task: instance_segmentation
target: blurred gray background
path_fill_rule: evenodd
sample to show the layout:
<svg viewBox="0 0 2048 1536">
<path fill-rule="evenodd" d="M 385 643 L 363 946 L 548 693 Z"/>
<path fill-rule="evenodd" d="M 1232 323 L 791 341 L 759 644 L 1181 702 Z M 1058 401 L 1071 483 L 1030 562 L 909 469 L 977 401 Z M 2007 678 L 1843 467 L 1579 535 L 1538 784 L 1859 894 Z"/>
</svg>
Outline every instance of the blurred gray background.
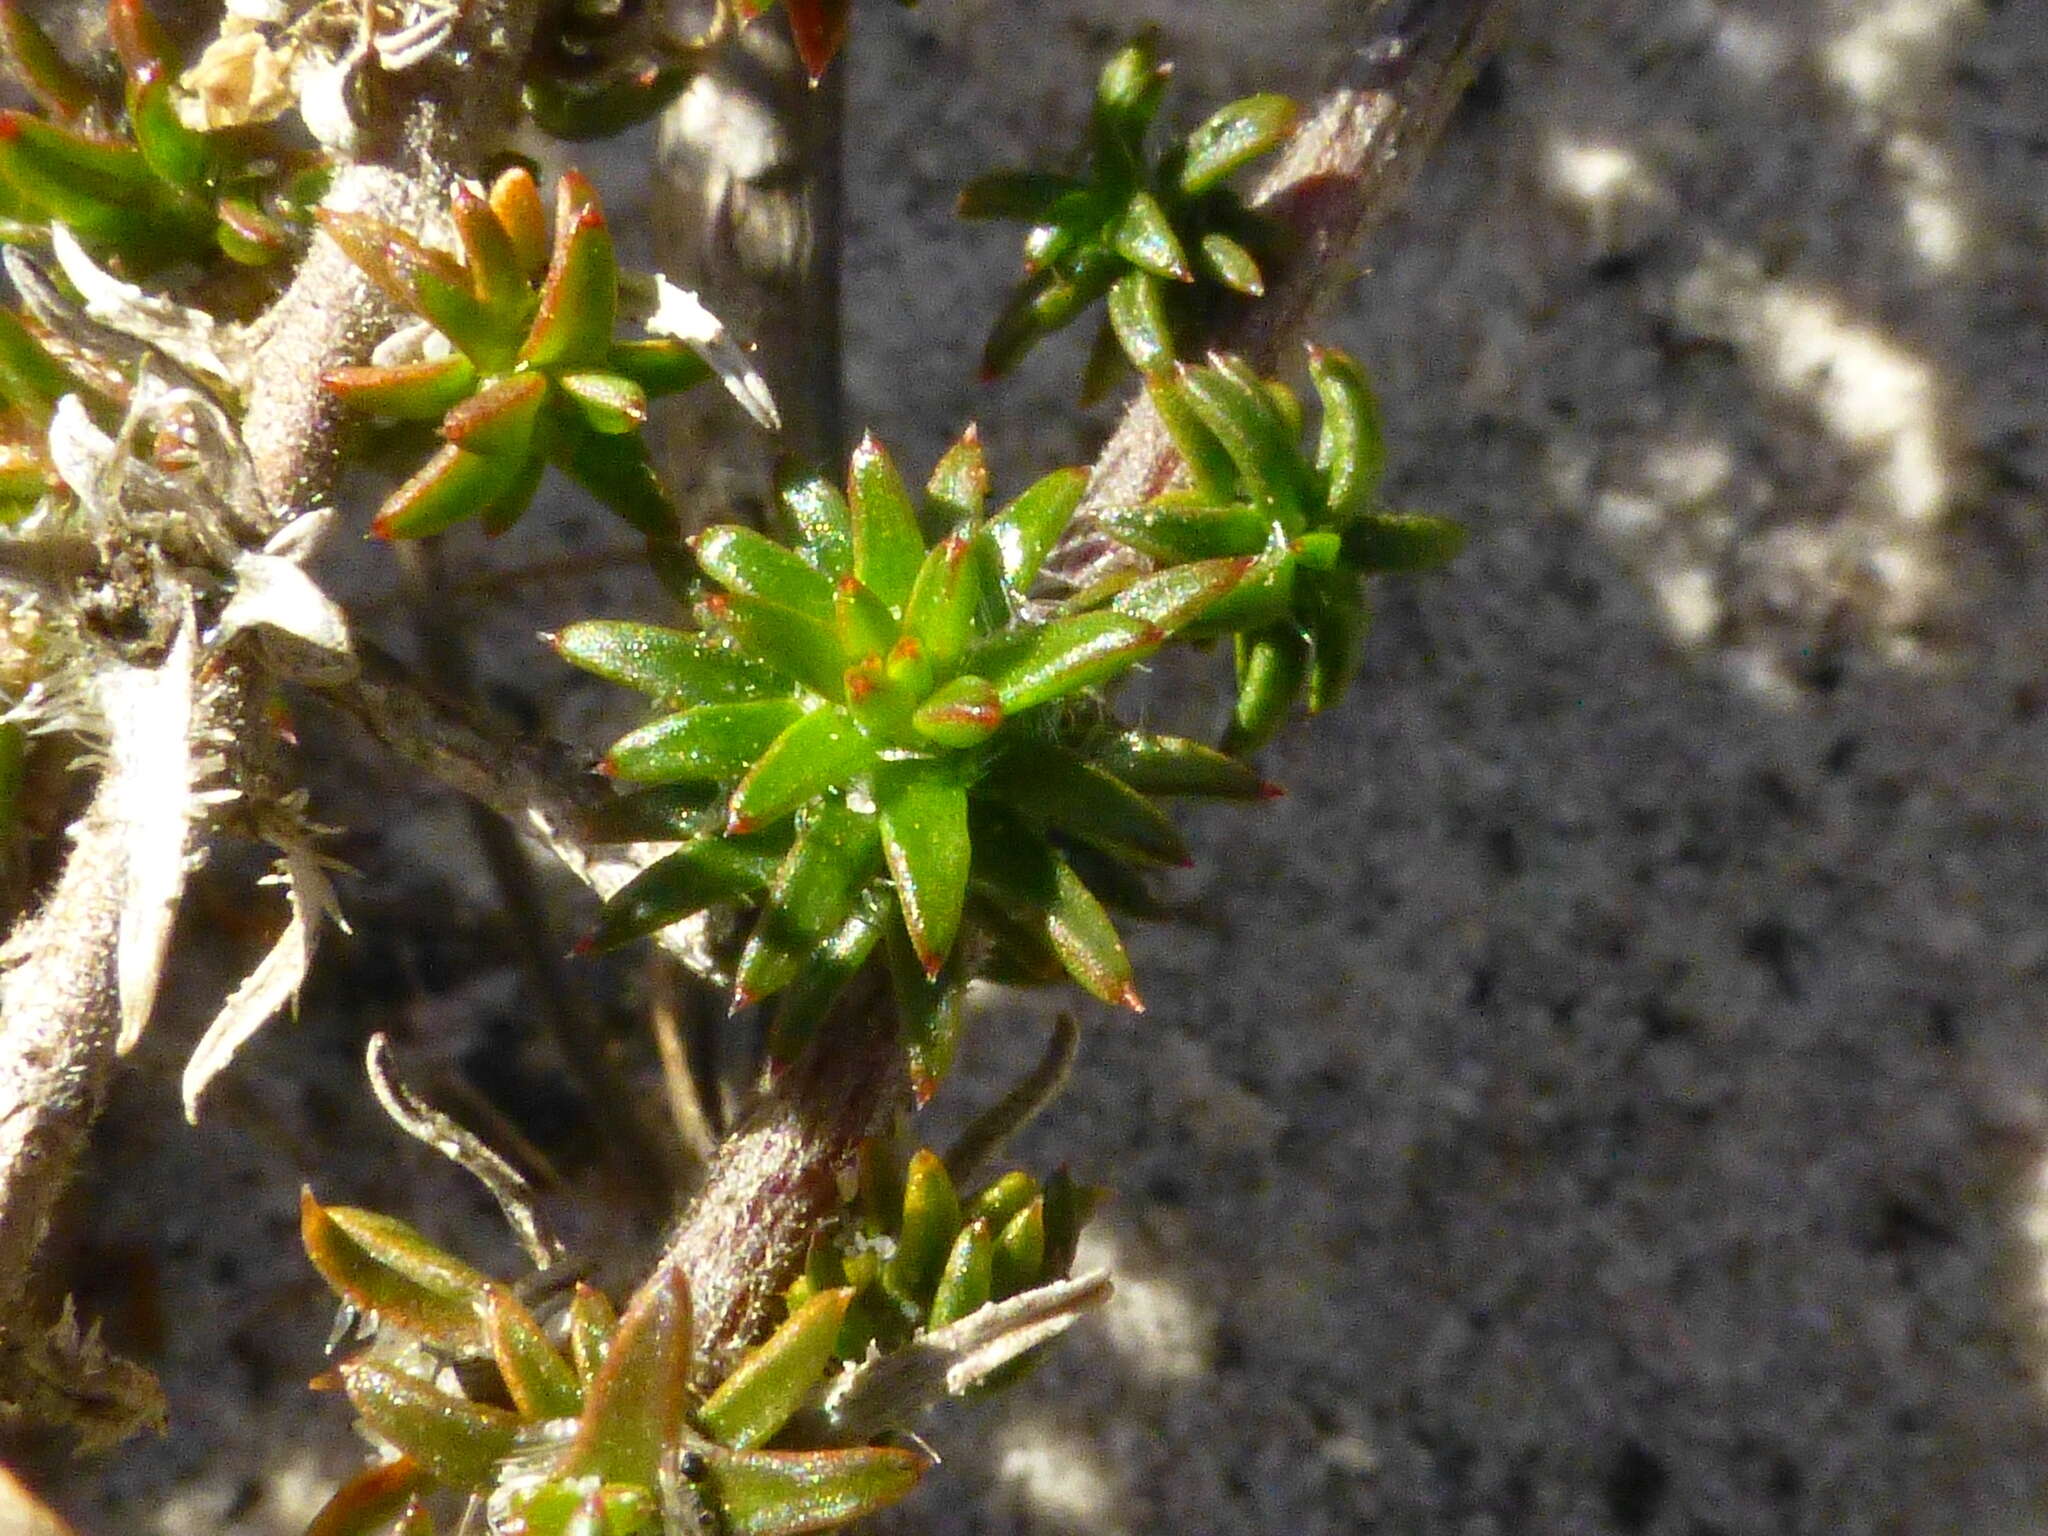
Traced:
<svg viewBox="0 0 2048 1536">
<path fill-rule="evenodd" d="M 1077 1084 L 1017 1150 L 1119 1188 L 1093 1247 L 1120 1275 L 1119 1299 L 1025 1387 L 932 1424 L 945 1464 L 887 1530 L 997 1533 L 2033 1533 L 2048 1527 L 2048 1393 L 2041 1327 L 2048 1246 L 2048 665 L 2048 258 L 2048 14 L 2038 0 L 1565 0 L 1523 7 L 1512 37 L 1322 331 L 1371 365 L 1386 401 L 1397 499 L 1466 521 L 1472 548 L 1448 574 L 1386 586 L 1355 699 L 1267 754 L 1286 800 L 1192 818 L 1200 864 L 1175 887 L 1193 921 L 1137 939 L 1148 1016 L 1090 1014 Z M 296 1185 L 407 1214 L 480 1259 L 510 1262 L 469 1190 L 376 1124 L 354 1064 L 364 1030 L 390 1027 L 576 1166 L 580 1120 L 495 944 L 494 900 L 459 811 L 328 722 L 309 720 L 318 811 L 341 826 L 357 939 L 336 944 L 300 1022 L 272 1028 L 194 1132 L 177 1122 L 174 1070 L 205 1012 L 162 1018 L 128 1076 L 68 1244 L 70 1283 L 165 1374 L 174 1435 L 53 1476 L 85 1536 L 295 1534 L 353 1455 L 340 1403 L 304 1394 L 331 1311 L 294 1249 Z M 1015 230 L 958 225 L 951 198 L 970 175 L 1077 143 L 1094 67 L 1141 16 L 1161 24 L 1183 121 L 1247 89 L 1311 90 L 1354 6 L 1334 0 L 934 0 L 858 6 L 850 78 L 847 358 L 850 414 L 921 468 L 965 420 L 979 420 L 1004 490 L 1097 444 L 1112 417 L 1070 406 L 1083 338 L 1045 348 L 1004 385 L 975 385 L 971 358 L 1015 260 Z M 530 632 L 609 600 L 599 579 L 532 582 L 515 617 L 478 621 L 488 673 L 555 729 L 599 742 L 620 702 L 551 673 Z M 937 1114 L 971 1111 L 1037 1053 L 1046 1012 L 997 1000 Z M 233 855 L 188 923 L 187 971 L 262 944 Z M 1219 675 L 1201 661 L 1148 678 L 1137 697 L 1154 719 L 1214 727 Z M 584 510 L 561 509 L 554 528 L 463 557 L 507 565 L 616 538 Z M 600 168 L 614 211 L 631 216 L 646 159 L 628 151 Z M 347 573 L 371 608 L 392 583 L 372 550 Z M 598 1197 L 580 1203 L 593 1234 L 621 1231 Z"/>
</svg>

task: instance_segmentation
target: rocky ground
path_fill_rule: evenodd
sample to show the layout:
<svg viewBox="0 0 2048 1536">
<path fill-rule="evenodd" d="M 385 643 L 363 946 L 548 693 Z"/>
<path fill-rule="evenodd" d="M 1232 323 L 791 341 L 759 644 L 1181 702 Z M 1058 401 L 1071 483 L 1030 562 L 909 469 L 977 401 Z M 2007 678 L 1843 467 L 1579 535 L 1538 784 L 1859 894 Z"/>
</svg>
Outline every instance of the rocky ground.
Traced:
<svg viewBox="0 0 2048 1536">
<path fill-rule="evenodd" d="M 2048 16 L 2026 0 L 1565 0 L 1532 6 L 1326 329 L 1381 380 L 1400 498 L 1469 523 L 1472 549 L 1447 575 L 1387 588 L 1356 699 L 1269 754 L 1290 796 L 1261 812 L 1197 817 L 1188 925 L 1141 939 L 1148 1016 L 1091 1019 L 1077 1086 L 1019 1148 L 1119 1186 L 1095 1247 L 1120 1275 L 1118 1302 L 1023 1389 L 933 1427 L 947 1464 L 889 1530 L 1076 1533 L 2014 1533 L 2048 1522 L 2043 1263 L 2048 1260 L 2048 670 L 2048 259 Z M 175 1433 L 48 1476 L 85 1536 L 294 1534 L 351 1454 L 339 1405 L 304 1395 L 330 1314 L 292 1244 L 299 1181 L 481 1243 L 476 1200 L 374 1122 L 353 1066 L 364 1030 L 383 1026 L 502 1106 L 591 1190 L 587 1133 L 530 1018 L 462 813 L 316 720 L 320 802 L 361 874 L 343 892 L 356 921 L 293 1024 L 262 1041 L 197 1132 L 177 1122 L 174 1082 L 215 962 L 261 945 L 232 859 L 188 925 L 189 1017 L 163 1020 L 126 1078 L 65 1252 L 90 1309 L 164 1374 Z M 1305 0 L 1256 20 L 1235 0 L 935 0 L 861 7 L 853 56 L 847 360 L 852 413 L 919 464 L 967 417 L 979 418 L 1004 484 L 1092 448 L 1107 424 L 1068 405 L 1076 348 L 1045 348 L 1012 384 L 978 387 L 968 360 L 1015 255 L 1011 232 L 960 228 L 948 210 L 961 180 L 1074 139 L 1093 62 L 1140 11 L 1160 21 L 1186 103 L 1253 88 L 1309 89 L 1353 5 Z M 599 733 L 597 695 L 548 685 L 515 637 L 599 602 L 586 582 L 539 588 L 489 659 L 558 730 Z M 1036 1053 L 1044 1016 L 999 1006 L 980 1028 L 952 1103 L 974 1105 Z M 1198 666 L 1147 681 L 1156 716 L 1213 724 L 1216 678 Z"/>
</svg>

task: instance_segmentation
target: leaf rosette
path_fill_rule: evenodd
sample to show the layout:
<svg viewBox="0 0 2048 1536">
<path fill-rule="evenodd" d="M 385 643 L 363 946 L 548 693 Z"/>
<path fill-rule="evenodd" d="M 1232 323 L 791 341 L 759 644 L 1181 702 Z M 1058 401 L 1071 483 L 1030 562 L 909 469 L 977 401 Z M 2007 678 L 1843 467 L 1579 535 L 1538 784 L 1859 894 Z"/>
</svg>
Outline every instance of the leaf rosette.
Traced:
<svg viewBox="0 0 2048 1536">
<path fill-rule="evenodd" d="M 574 624 L 554 640 L 568 661 L 650 695 L 661 713 L 611 747 L 604 771 L 635 790 L 617 805 L 617 835 L 681 842 L 607 902 L 590 943 L 613 946 L 718 905 L 755 914 L 733 966 L 735 1006 L 782 994 L 773 1049 L 784 1059 L 800 1045 L 850 978 L 877 956 L 892 974 L 917 1087 L 929 1093 L 951 1062 L 968 977 L 1038 982 L 1066 975 L 1103 1001 L 1141 1007 L 1110 906 L 1144 909 L 1143 869 L 1187 860 L 1187 850 L 1156 795 L 1259 796 L 1263 786 L 1246 767 L 1190 741 L 1123 731 L 1107 718 L 1100 692 L 1236 585 L 1253 562 L 1214 565 L 1141 616 L 1111 609 L 1040 616 L 1026 595 L 1085 489 L 1081 470 L 1056 471 L 989 516 L 985 459 L 971 431 L 939 463 L 927 486 L 925 520 L 890 455 L 870 437 L 853 454 L 845 491 L 813 472 L 786 471 L 777 495 L 791 543 L 734 525 L 709 528 L 692 545 L 707 582 L 691 631 L 617 622 Z"/>
</svg>

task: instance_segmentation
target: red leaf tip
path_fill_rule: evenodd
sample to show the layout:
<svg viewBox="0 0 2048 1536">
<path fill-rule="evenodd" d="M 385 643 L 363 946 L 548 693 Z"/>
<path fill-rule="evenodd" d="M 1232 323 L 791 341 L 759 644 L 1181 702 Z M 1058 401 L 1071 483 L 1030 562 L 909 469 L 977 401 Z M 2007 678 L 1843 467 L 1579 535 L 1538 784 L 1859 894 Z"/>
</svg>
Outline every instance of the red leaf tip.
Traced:
<svg viewBox="0 0 2048 1536">
<path fill-rule="evenodd" d="M 1146 1006 L 1134 984 L 1126 982 L 1117 999 L 1117 1003 L 1133 1012 L 1142 1014 L 1147 1011 Z"/>
</svg>

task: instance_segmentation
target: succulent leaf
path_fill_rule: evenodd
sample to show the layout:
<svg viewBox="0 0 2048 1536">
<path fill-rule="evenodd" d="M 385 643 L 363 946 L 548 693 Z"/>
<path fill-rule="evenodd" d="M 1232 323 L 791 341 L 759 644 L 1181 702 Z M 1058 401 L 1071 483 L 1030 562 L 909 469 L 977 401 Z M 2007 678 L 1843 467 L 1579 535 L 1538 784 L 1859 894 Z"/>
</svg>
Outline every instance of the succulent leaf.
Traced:
<svg viewBox="0 0 2048 1536">
<path fill-rule="evenodd" d="M 340 1373 L 350 1401 L 366 1426 L 436 1478 L 458 1488 L 481 1491 L 493 1483 L 498 1464 L 512 1451 L 520 1422 L 515 1414 L 440 1391 L 418 1378 L 365 1361 L 344 1363 Z"/>
<path fill-rule="evenodd" d="M 315 1267 L 339 1296 L 360 1310 L 438 1347 L 462 1350 L 477 1349 L 482 1337 L 476 1308 L 490 1282 L 487 1276 L 429 1243 L 419 1232 L 397 1219 L 356 1208 L 322 1206 L 307 1189 L 301 1196 L 301 1239 Z"/>
<path fill-rule="evenodd" d="M 620 1319 L 603 1362 L 588 1384 L 584 1412 L 564 1470 L 577 1475 L 595 1475 L 609 1481 L 652 1487 L 658 1483 L 661 1465 L 682 1432 L 688 1407 L 692 1328 L 690 1300 L 685 1276 L 675 1267 L 663 1265 L 642 1285 Z"/>
<path fill-rule="evenodd" d="M 792 1311 L 790 1317 L 765 1341 L 756 1347 L 702 1404 L 695 1415 L 700 1426 L 716 1441 L 740 1451 L 770 1442 L 817 1388 L 834 1355 L 834 1345 L 855 1291 L 843 1287 L 823 1291 Z"/>
</svg>

